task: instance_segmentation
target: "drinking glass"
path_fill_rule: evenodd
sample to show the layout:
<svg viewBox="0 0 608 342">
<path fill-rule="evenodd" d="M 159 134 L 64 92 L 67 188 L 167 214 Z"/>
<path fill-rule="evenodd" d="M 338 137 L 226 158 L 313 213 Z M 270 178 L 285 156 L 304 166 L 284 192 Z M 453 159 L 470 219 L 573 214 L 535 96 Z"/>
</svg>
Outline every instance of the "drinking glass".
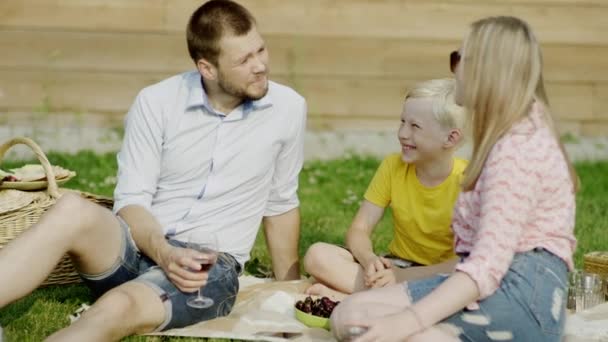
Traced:
<svg viewBox="0 0 608 342">
<path fill-rule="evenodd" d="M 219 246 L 218 245 L 218 239 L 216 234 L 214 233 L 203 231 L 197 231 L 195 230 L 189 234 L 188 238 L 187 247 L 203 254 L 202 258 L 197 260 L 201 266 L 200 270 L 192 270 L 195 272 L 209 272 L 217 260 Z M 210 307 L 214 304 L 214 299 L 207 297 L 201 295 L 201 288 L 199 288 L 196 296 L 192 297 L 187 300 L 187 305 L 194 308 L 204 309 Z"/>
</svg>

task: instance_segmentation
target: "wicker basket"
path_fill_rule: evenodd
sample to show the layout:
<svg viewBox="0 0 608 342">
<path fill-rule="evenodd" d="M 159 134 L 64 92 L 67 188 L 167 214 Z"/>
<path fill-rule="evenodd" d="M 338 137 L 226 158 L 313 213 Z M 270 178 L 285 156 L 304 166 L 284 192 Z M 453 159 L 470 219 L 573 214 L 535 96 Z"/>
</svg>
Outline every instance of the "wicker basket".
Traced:
<svg viewBox="0 0 608 342">
<path fill-rule="evenodd" d="M 52 206 L 61 195 L 67 192 L 76 193 L 91 201 L 99 204 L 107 208 L 112 208 L 113 202 L 111 198 L 96 195 L 69 189 L 58 189 L 53 170 L 46 156 L 38 145 L 32 139 L 19 137 L 12 139 L 0 146 L 0 161 L 2 160 L 7 150 L 16 144 L 25 144 L 33 150 L 44 169 L 48 182 L 47 189 L 36 191 L 25 191 L 9 189 L 0 190 L 0 249 L 18 236 L 32 225 L 37 222 L 41 215 Z M 79 282 L 80 278 L 69 257 L 65 254 L 59 263 L 42 285 L 65 284 Z"/>
<path fill-rule="evenodd" d="M 587 272 L 594 273 L 598 274 L 602 276 L 604 280 L 604 294 L 608 299 L 608 251 L 594 251 L 584 255 L 584 270 Z"/>
</svg>

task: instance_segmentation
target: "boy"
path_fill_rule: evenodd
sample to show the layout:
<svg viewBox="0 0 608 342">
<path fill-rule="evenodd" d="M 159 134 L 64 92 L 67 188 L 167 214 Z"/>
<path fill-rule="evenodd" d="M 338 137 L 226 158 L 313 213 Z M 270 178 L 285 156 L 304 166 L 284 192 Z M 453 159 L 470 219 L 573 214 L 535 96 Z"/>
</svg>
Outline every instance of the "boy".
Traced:
<svg viewBox="0 0 608 342">
<path fill-rule="evenodd" d="M 307 252 L 304 261 L 305 270 L 319 282 L 308 289 L 307 294 L 324 295 L 339 299 L 348 294 L 370 288 L 382 287 L 396 282 L 396 278 L 407 279 L 450 271 L 456 262 L 453 247 L 453 237 L 450 227 L 453 206 L 460 190 L 460 181 L 467 162 L 452 155 L 462 140 L 465 121 L 465 111 L 454 102 L 455 81 L 451 79 L 437 79 L 416 84 L 406 96 L 398 136 L 402 152 L 387 156 L 378 169 L 365 194 L 365 198 L 346 235 L 347 249 L 325 243 L 314 243 Z M 389 204 L 392 210 L 395 234 L 389 246 L 390 256 L 382 257 L 375 254 L 372 247 L 371 234 Z M 431 267 L 397 271 L 397 267 L 423 266 L 436 265 Z"/>
</svg>

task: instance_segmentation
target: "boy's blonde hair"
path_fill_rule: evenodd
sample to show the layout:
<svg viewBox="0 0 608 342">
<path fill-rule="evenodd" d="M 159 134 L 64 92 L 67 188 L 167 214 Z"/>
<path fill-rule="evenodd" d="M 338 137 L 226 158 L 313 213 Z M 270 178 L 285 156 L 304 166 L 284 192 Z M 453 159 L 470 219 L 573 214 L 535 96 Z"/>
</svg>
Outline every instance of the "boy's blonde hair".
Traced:
<svg viewBox="0 0 608 342">
<path fill-rule="evenodd" d="M 412 99 L 428 98 L 432 99 L 432 108 L 434 119 L 445 129 L 455 129 L 464 130 L 466 123 L 466 117 L 464 108 L 456 104 L 454 99 L 455 87 L 455 80 L 452 78 L 447 78 L 443 79 L 436 79 L 420 82 L 414 85 L 405 96 L 405 100 Z"/>
<path fill-rule="evenodd" d="M 473 151 L 471 160 L 465 172 L 463 183 L 463 190 L 468 191 L 473 189 L 489 154 L 496 142 L 517 122 L 528 116 L 534 101 L 539 101 L 545 109 L 544 120 L 553 132 L 556 139 L 569 166 L 574 189 L 578 186 L 576 174 L 558 137 L 549 110 L 549 104 L 545 91 L 542 73 L 542 57 L 539 43 L 527 23 L 515 17 L 490 17 L 474 22 L 471 31 L 465 41 L 463 54 L 464 82 L 464 105 L 470 113 L 472 126 Z"/>
</svg>

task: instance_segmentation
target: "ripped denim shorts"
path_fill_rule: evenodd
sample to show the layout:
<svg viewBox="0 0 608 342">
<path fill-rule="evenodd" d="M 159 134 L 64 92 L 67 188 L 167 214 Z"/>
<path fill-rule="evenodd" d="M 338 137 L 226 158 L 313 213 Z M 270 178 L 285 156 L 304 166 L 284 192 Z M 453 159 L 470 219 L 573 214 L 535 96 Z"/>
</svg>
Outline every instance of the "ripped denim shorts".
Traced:
<svg viewBox="0 0 608 342">
<path fill-rule="evenodd" d="M 542 248 L 536 248 L 528 252 L 516 254 L 508 271 L 495 293 L 478 302 L 479 308 L 474 310 L 464 309 L 440 322 L 454 326 L 459 333 L 460 341 L 560 341 L 564 329 L 567 292 L 567 266 L 560 258 Z M 403 283 L 404 287 L 414 302 L 418 301 L 440 285 L 448 276 L 440 275 L 422 280 Z M 454 289 L 456 295 L 458 290 Z"/>
</svg>

